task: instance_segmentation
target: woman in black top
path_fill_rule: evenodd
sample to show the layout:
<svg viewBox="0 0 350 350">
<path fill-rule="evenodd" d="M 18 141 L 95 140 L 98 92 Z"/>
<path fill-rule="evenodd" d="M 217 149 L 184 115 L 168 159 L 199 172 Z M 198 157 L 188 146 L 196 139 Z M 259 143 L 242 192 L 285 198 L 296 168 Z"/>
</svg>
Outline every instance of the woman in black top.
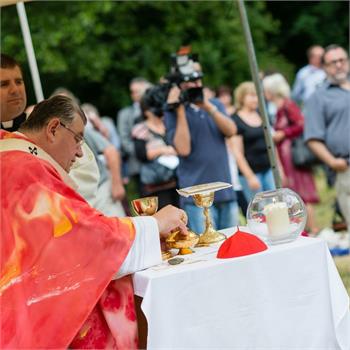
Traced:
<svg viewBox="0 0 350 350">
<path fill-rule="evenodd" d="M 240 179 L 244 194 L 249 202 L 257 192 L 275 189 L 273 176 L 269 161 L 264 135 L 261 118 L 257 111 L 258 105 L 258 99 L 253 82 L 242 82 L 235 90 L 235 104 L 237 108 L 237 112 L 232 117 L 236 124 L 238 130 L 237 134 L 233 139 L 233 151 L 235 155 L 240 175 Z"/>
</svg>

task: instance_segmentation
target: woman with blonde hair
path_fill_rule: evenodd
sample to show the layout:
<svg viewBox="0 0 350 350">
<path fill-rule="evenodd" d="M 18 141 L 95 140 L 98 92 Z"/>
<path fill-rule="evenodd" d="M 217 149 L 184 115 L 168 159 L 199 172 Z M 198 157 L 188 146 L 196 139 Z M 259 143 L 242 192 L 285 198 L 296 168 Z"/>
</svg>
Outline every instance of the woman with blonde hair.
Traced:
<svg viewBox="0 0 350 350">
<path fill-rule="evenodd" d="M 296 168 L 293 163 L 291 154 L 292 140 L 303 133 L 304 122 L 304 118 L 299 108 L 290 98 L 290 87 L 283 75 L 277 73 L 263 78 L 263 85 L 266 99 L 273 102 L 277 107 L 276 120 L 274 126 L 275 131 L 273 138 L 277 146 L 278 153 L 285 175 L 287 182 L 287 186 L 299 194 L 306 204 L 308 215 L 307 229 L 313 234 L 318 232 L 314 218 L 313 203 L 318 203 L 319 199 L 315 185 L 311 169 L 306 169 Z"/>
<path fill-rule="evenodd" d="M 243 82 L 236 88 L 234 93 L 236 112 L 232 117 L 237 126 L 237 135 L 232 138 L 232 145 L 231 149 L 235 156 L 240 174 L 240 181 L 242 185 L 244 194 L 247 200 L 250 201 L 256 192 L 271 190 L 275 188 L 273 176 L 268 157 L 261 118 L 257 111 L 258 105 L 258 100 L 255 88 L 253 82 Z"/>
</svg>

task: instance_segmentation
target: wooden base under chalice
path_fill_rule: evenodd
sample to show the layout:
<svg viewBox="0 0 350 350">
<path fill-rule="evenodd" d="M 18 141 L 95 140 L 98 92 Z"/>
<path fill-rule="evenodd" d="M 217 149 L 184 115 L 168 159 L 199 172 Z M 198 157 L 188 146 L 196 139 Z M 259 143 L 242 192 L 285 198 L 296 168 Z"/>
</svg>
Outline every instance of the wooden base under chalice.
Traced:
<svg viewBox="0 0 350 350">
<path fill-rule="evenodd" d="M 215 182 L 213 183 L 203 184 L 190 187 L 184 189 L 178 190 L 178 193 L 186 197 L 192 196 L 196 206 L 203 208 L 203 212 L 205 217 L 205 227 L 204 231 L 200 236 L 198 242 L 196 246 L 200 247 L 203 246 L 207 246 L 213 243 L 219 242 L 226 239 L 225 235 L 219 232 L 214 229 L 211 221 L 209 209 L 212 205 L 214 200 L 214 195 L 215 191 L 231 187 L 232 185 L 227 183 L 219 182 Z"/>
<path fill-rule="evenodd" d="M 133 209 L 135 214 L 139 216 L 149 216 L 153 215 L 157 212 L 158 208 L 158 197 L 154 196 L 149 197 L 139 198 L 131 201 L 132 207 Z M 161 241 L 162 257 L 163 260 L 167 260 L 171 258 L 172 256 L 171 252 L 167 249 L 167 246 L 165 241 Z"/>
</svg>

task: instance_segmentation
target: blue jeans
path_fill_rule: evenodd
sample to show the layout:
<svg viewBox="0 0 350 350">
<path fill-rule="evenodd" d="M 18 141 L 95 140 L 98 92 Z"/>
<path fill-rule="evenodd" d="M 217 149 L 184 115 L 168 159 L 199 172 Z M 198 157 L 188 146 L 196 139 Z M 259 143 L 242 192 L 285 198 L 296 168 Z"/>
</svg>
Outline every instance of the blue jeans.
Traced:
<svg viewBox="0 0 350 350">
<path fill-rule="evenodd" d="M 256 191 L 251 190 L 246 179 L 243 175 L 240 175 L 239 177 L 242 187 L 243 192 L 248 202 L 252 200 L 256 193 L 263 191 L 275 190 L 275 186 L 273 174 L 271 169 L 270 169 L 264 172 L 260 172 L 255 174 L 258 178 L 260 183 L 260 188 Z"/>
<path fill-rule="evenodd" d="M 215 203 L 211 206 L 209 210 L 213 225 L 215 229 L 219 230 L 230 227 L 238 225 L 238 206 L 236 201 L 229 201 L 227 202 Z M 185 204 L 183 209 L 185 210 L 188 216 L 188 227 L 193 231 L 198 234 L 202 234 L 205 228 L 205 222 L 204 224 L 205 217 L 203 213 L 203 208 L 200 208 L 193 204 Z"/>
</svg>

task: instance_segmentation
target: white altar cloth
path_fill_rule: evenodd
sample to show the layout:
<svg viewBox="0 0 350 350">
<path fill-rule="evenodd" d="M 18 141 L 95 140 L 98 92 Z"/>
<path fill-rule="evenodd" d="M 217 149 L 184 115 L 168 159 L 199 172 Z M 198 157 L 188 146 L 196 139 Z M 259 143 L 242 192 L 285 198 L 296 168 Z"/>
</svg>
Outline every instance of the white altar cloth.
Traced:
<svg viewBox="0 0 350 350">
<path fill-rule="evenodd" d="M 148 326 L 147 349 L 265 349 L 284 350 L 335 349 L 350 350 L 350 327 L 349 298 L 325 242 L 319 239 L 299 237 L 295 242 L 270 247 L 267 251 L 248 256 L 229 259 L 216 259 L 216 252 L 220 244 L 205 248 L 196 248 L 196 253 L 184 257 L 186 261 L 180 265 L 170 266 L 166 262 L 161 265 L 134 274 L 134 286 L 136 295 L 143 297 L 141 308 L 147 319 Z M 228 229 L 225 233 L 232 233 L 236 229 Z"/>
</svg>

